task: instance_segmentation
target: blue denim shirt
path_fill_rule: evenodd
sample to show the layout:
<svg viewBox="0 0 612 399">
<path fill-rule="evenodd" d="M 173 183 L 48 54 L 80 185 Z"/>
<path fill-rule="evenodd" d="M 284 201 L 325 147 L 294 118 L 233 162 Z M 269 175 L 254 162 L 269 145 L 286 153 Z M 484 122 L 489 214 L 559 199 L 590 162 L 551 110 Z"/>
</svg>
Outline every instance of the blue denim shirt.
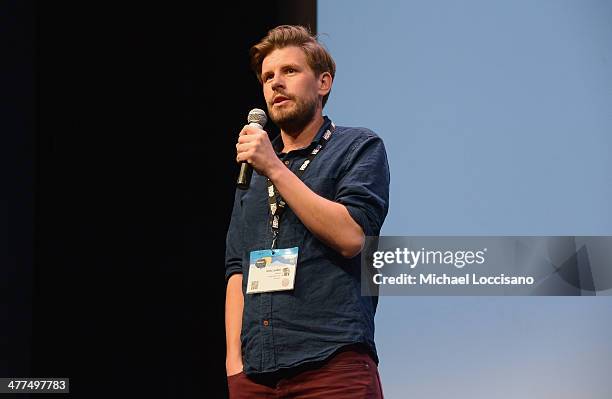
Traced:
<svg viewBox="0 0 612 399">
<path fill-rule="evenodd" d="M 299 247 L 294 290 L 246 295 L 250 251 L 270 248 L 273 236 L 269 221 L 266 178 L 254 171 L 249 190 L 236 190 L 231 220 L 226 240 L 225 281 L 234 273 L 243 273 L 244 306 L 241 337 L 244 372 L 248 375 L 260 375 L 304 365 L 309 362 L 324 360 L 346 344 L 361 343 L 367 345 L 378 364 L 374 339 L 374 319 L 378 297 L 360 295 L 360 254 L 348 260 L 317 239 L 300 221 L 288 206 L 282 217 L 276 248 Z M 337 126 L 330 140 L 322 151 L 315 157 L 302 176 L 302 181 L 317 194 L 346 206 L 349 213 L 368 237 L 378 235 L 388 211 L 390 177 L 385 149 L 381 138 L 369 129 Z M 295 173 L 332 122 L 325 116 L 324 122 L 311 144 L 307 147 L 280 154 L 283 145 L 280 134 L 272 143 L 279 157 Z"/>
</svg>

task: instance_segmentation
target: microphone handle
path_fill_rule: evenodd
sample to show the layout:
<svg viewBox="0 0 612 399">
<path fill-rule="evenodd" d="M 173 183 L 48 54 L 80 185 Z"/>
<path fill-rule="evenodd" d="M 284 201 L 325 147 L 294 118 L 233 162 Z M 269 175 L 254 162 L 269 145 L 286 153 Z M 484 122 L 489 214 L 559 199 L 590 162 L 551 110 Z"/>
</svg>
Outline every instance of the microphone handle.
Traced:
<svg viewBox="0 0 612 399">
<path fill-rule="evenodd" d="M 237 187 L 240 189 L 245 190 L 249 189 L 253 169 L 252 169 L 251 165 L 244 161 L 241 161 L 240 169 L 237 181 Z"/>
<path fill-rule="evenodd" d="M 245 190 L 249 189 L 253 170 L 251 165 L 246 162 L 247 161 L 242 161 L 240 167 L 239 174 L 237 180 L 237 187 L 240 189 Z M 248 124 L 261 129 L 263 128 L 260 124 L 252 122 L 252 123 Z"/>
</svg>

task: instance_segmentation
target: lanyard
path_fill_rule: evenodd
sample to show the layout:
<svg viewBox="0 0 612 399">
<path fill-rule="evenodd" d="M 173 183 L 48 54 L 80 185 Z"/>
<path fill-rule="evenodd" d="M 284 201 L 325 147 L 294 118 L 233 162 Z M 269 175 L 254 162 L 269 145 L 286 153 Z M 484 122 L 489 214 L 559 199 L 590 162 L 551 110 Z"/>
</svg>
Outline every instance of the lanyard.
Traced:
<svg viewBox="0 0 612 399">
<path fill-rule="evenodd" d="M 279 231 L 280 227 L 280 220 L 282 215 L 286 209 L 286 203 L 270 179 L 267 179 L 268 199 L 270 214 L 269 223 L 273 233 L 273 237 L 271 249 L 274 249 Z M 295 173 L 298 178 L 302 176 L 317 154 L 320 153 L 330 139 L 335 128 L 335 126 L 332 121 L 331 127 L 326 130 L 322 137 L 322 139 L 313 150 Z"/>
</svg>

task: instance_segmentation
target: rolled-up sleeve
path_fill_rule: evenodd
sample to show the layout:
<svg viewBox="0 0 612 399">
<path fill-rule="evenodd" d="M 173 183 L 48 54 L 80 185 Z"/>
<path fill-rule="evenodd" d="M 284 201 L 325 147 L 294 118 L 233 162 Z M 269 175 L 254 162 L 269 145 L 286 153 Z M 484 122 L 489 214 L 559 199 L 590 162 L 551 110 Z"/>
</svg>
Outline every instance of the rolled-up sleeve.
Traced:
<svg viewBox="0 0 612 399">
<path fill-rule="evenodd" d="M 240 227 L 242 222 L 240 219 L 240 208 L 241 204 L 240 197 L 240 191 L 236 188 L 234 203 L 230 222 L 226 238 L 225 269 L 225 281 L 227 282 L 232 275 L 238 273 L 242 273 L 242 267 L 244 251 L 244 246 L 242 234 Z"/>
<path fill-rule="evenodd" d="M 366 236 L 377 236 L 387 215 L 389 204 L 389 195 L 390 175 L 386 151 L 382 139 L 372 132 L 368 132 L 359 136 L 351 146 L 347 155 L 342 174 L 339 178 L 338 187 L 335 201 L 345 205 L 350 215 L 362 228 Z"/>
</svg>

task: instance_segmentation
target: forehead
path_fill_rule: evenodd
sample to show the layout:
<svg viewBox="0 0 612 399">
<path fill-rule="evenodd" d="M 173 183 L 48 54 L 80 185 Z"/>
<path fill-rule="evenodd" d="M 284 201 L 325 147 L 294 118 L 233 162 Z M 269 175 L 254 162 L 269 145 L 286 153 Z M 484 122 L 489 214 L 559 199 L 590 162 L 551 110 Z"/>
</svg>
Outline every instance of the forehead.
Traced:
<svg viewBox="0 0 612 399">
<path fill-rule="evenodd" d="M 301 48 L 294 46 L 275 49 L 265 57 L 262 63 L 262 73 L 266 71 L 270 70 L 290 64 L 305 66 L 308 66 L 307 58 L 304 52 Z"/>
</svg>

